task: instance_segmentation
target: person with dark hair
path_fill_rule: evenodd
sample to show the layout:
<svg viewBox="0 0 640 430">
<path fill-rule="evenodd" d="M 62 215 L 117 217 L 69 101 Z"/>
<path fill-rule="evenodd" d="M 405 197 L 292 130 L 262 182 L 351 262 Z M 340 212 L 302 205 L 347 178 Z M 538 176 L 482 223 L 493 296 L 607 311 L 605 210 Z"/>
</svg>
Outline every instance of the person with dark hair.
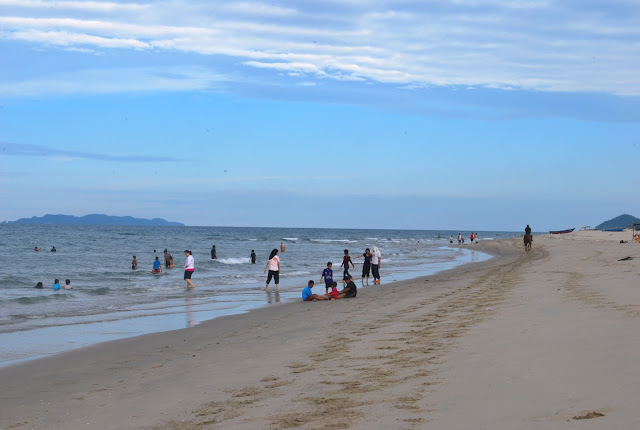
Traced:
<svg viewBox="0 0 640 430">
<path fill-rule="evenodd" d="M 251 263 L 254 264 L 256 263 L 256 258 L 257 258 L 254 250 L 253 249 L 251 250 L 250 259 Z"/>
<path fill-rule="evenodd" d="M 371 260 L 372 256 L 369 248 L 366 248 L 364 253 L 354 258 L 359 258 L 363 257 L 364 259 L 363 265 L 362 268 L 362 281 L 364 284 L 364 279 L 366 275 L 367 281 L 367 285 L 368 283 L 370 274 L 371 266 Z"/>
<path fill-rule="evenodd" d="M 345 249 L 344 252 L 343 263 L 342 261 L 341 267 L 343 267 L 343 277 L 349 275 L 350 277 L 349 270 L 349 264 L 351 264 L 353 268 L 355 266 L 349 255 L 349 253 L 348 249 Z"/>
<path fill-rule="evenodd" d="M 211 251 L 211 259 L 216 259 L 218 258 L 217 255 L 216 247 L 217 246 L 213 245 Z"/>
<path fill-rule="evenodd" d="M 328 294 L 330 287 L 331 289 L 331 284 L 333 283 L 332 274 L 333 274 L 332 269 L 332 263 L 328 262 L 326 267 L 323 271 L 321 277 L 321 281 L 324 279 L 326 290 L 325 294 Z"/>
<path fill-rule="evenodd" d="M 169 254 L 167 249 L 164 249 L 164 263 L 166 268 L 169 268 L 173 266 L 172 261 L 172 257 L 170 253 Z"/>
<path fill-rule="evenodd" d="M 190 250 L 185 250 L 184 252 L 186 257 L 185 264 L 184 280 L 187 282 L 187 289 L 194 288 L 196 287 L 191 280 L 192 275 L 195 269 L 194 259 Z"/>
<path fill-rule="evenodd" d="M 51 250 L 51 252 L 57 252 L 56 248 L 54 245 Z"/>
<path fill-rule="evenodd" d="M 43 289 L 43 283 L 41 282 L 37 282 L 36 286 L 34 287 L 38 289 Z"/>
<path fill-rule="evenodd" d="M 525 229 L 525 234 L 530 235 L 531 235 L 531 231 L 532 231 L 529 225 L 527 224 L 526 228 Z"/>
<path fill-rule="evenodd" d="M 356 297 L 357 293 L 357 288 L 351 276 L 347 275 L 343 279 L 346 283 L 344 289 L 337 295 L 336 299 L 347 298 L 352 298 Z"/>
<path fill-rule="evenodd" d="M 152 273 L 157 274 L 158 274 L 162 272 L 162 266 L 158 256 L 157 257 L 156 255 L 155 260 L 153 263 Z"/>
<path fill-rule="evenodd" d="M 66 290 L 68 290 L 73 289 L 73 288 L 70 283 L 70 279 L 66 279 L 65 282 L 65 284 L 63 288 Z"/>
<path fill-rule="evenodd" d="M 314 281 L 310 280 L 307 287 L 305 287 L 302 293 L 302 299 L 303 301 L 324 300 L 328 300 L 327 297 L 321 296 L 317 294 L 312 293 L 311 289 L 312 289 L 314 285 Z"/>
<path fill-rule="evenodd" d="M 279 279 L 280 263 L 280 259 L 278 255 L 278 250 L 274 248 L 271 252 L 267 263 L 263 272 L 266 273 L 268 268 L 268 276 L 266 281 L 266 285 L 264 289 L 266 291 L 272 278 L 273 278 L 276 286 L 276 291 L 280 290 L 279 289 Z"/>
<path fill-rule="evenodd" d="M 61 286 L 60 287 L 59 280 L 57 279 L 55 279 L 53 284 L 52 289 L 58 291 L 56 290 L 60 290 Z"/>
<path fill-rule="evenodd" d="M 131 264 L 131 268 L 132 270 L 136 270 L 137 266 L 137 259 L 136 255 L 133 255 L 133 258 Z"/>
</svg>

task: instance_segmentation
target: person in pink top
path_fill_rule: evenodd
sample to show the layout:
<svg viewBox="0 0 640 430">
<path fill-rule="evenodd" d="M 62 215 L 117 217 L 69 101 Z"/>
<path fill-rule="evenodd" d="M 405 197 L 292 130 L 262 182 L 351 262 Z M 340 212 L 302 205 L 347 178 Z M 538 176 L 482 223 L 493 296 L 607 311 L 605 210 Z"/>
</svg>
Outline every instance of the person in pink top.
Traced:
<svg viewBox="0 0 640 430">
<path fill-rule="evenodd" d="M 266 281 L 266 285 L 264 289 L 266 291 L 272 278 L 274 279 L 277 292 L 279 289 L 279 279 L 280 263 L 280 259 L 278 255 L 278 250 L 274 248 L 271 252 L 266 267 L 265 265 L 264 273 L 266 273 L 268 268 L 268 276 Z"/>
</svg>

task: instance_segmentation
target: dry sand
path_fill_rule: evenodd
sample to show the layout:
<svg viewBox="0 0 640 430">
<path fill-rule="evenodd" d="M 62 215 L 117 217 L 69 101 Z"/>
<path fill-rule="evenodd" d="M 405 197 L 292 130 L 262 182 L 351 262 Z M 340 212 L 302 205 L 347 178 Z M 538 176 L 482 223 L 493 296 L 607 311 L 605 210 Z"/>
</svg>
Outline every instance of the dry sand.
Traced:
<svg viewBox="0 0 640 430">
<path fill-rule="evenodd" d="M 640 275 L 640 243 L 619 244 L 619 239 L 631 240 L 627 233 L 578 232 L 561 236 L 535 236 L 533 250 L 525 254 L 520 239 L 481 242 L 470 246 L 497 256 L 492 260 L 471 264 L 431 277 L 361 289 L 357 298 L 333 302 L 293 303 L 222 318 L 188 329 L 121 340 L 0 369 L 0 429 L 278 429 L 289 428 L 312 429 L 401 429 L 422 428 L 445 429 L 640 429 Z"/>
</svg>

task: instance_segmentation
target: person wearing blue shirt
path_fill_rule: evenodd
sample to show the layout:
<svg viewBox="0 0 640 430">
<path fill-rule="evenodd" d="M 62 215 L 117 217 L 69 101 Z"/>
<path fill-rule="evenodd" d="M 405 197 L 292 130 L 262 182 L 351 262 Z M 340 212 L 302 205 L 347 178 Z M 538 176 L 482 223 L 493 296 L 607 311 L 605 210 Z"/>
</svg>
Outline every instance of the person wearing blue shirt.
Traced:
<svg viewBox="0 0 640 430">
<path fill-rule="evenodd" d="M 162 270 L 161 266 L 161 262 L 159 260 L 159 256 L 158 258 L 156 255 L 155 260 L 153 263 L 153 268 L 152 273 L 160 273 Z"/>
<path fill-rule="evenodd" d="M 326 288 L 326 292 L 328 295 L 329 289 L 330 289 L 333 282 L 332 275 L 332 264 L 333 263 L 329 262 L 327 264 L 327 268 L 323 270 L 321 278 L 321 282 L 324 277 L 324 280 Z"/>
<path fill-rule="evenodd" d="M 59 281 L 60 280 L 56 279 L 55 278 L 54 283 L 52 287 L 53 290 L 60 290 L 61 288 L 60 283 L 59 285 Z"/>
<path fill-rule="evenodd" d="M 302 300 L 304 301 L 323 300 L 327 300 L 327 297 L 325 297 L 315 294 L 313 294 L 311 289 L 312 289 L 314 285 L 314 281 L 310 280 L 307 287 L 305 287 L 302 293 Z"/>
</svg>

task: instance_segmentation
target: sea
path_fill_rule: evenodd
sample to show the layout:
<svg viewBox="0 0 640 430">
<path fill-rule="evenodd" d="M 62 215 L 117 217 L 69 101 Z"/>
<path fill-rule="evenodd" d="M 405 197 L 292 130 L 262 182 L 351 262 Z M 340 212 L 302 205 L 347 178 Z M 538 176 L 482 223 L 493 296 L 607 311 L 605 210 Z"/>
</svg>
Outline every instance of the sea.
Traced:
<svg viewBox="0 0 640 430">
<path fill-rule="evenodd" d="M 461 264 L 483 261 L 491 257 L 475 250 L 468 243 L 469 232 L 460 231 L 466 239 L 467 246 L 449 246 L 449 235 L 456 237 L 459 231 L 382 230 L 285 228 L 28 225 L 0 224 L 0 302 L 0 367 L 106 341 L 151 333 L 192 327 L 202 322 L 226 315 L 248 312 L 255 308 L 300 300 L 302 290 L 310 279 L 316 282 L 315 292 L 324 294 L 324 285 L 319 279 L 328 261 L 333 263 L 334 281 L 342 278 L 341 259 L 346 248 L 357 266 L 349 271 L 358 281 L 359 288 L 384 288 L 385 283 L 433 274 Z M 353 258 L 376 245 L 382 254 L 381 272 L 382 286 L 363 286 L 359 281 L 363 258 Z M 264 269 L 271 249 L 279 249 L 282 242 L 287 250 L 281 254 L 280 290 L 276 293 L 273 281 L 268 291 L 263 290 L 266 279 Z M 192 280 L 197 288 L 188 291 L 183 277 L 186 249 L 192 251 L 196 267 Z M 162 262 L 164 249 L 174 256 L 174 268 L 164 268 L 160 276 L 150 273 L 156 255 Z M 479 241 L 515 236 L 513 232 L 480 232 Z M 51 287 L 57 277 L 62 286 L 68 278 L 74 289 L 54 291 Z M 134 254 L 139 262 L 136 271 L 130 268 Z M 257 264 L 252 264 L 249 257 L 253 249 L 257 256 Z M 211 249 L 215 244 L 218 259 L 211 260 Z M 45 284 L 43 289 L 34 288 L 37 282 Z"/>
</svg>

